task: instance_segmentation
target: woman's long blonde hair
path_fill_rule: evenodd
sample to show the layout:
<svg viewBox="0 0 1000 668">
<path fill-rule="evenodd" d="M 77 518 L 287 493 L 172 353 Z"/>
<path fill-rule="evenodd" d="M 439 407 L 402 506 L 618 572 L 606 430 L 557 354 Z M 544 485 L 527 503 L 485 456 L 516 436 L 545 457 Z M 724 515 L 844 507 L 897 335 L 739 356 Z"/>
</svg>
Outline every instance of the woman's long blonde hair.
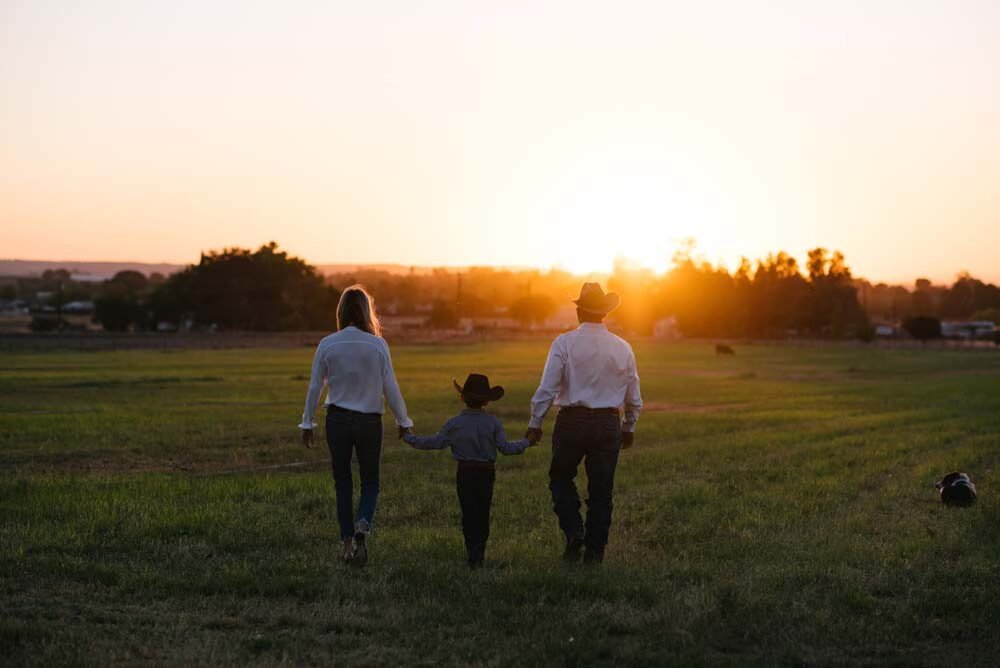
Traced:
<svg viewBox="0 0 1000 668">
<path fill-rule="evenodd" d="M 337 308 L 337 323 L 338 331 L 350 325 L 375 336 L 381 336 L 381 326 L 376 312 L 374 300 L 361 284 L 355 284 L 345 289 L 341 295 Z"/>
</svg>

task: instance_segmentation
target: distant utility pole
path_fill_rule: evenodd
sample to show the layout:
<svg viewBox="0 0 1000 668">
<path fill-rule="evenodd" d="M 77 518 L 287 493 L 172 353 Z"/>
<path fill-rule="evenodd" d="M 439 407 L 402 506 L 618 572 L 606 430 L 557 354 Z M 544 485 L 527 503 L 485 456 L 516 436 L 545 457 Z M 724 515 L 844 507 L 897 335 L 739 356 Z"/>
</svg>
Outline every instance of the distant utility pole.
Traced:
<svg viewBox="0 0 1000 668">
<path fill-rule="evenodd" d="M 456 305 L 456 315 L 461 317 L 462 305 L 462 275 L 460 271 L 457 274 L 457 282 Z"/>
<path fill-rule="evenodd" d="M 63 308 L 63 282 L 61 278 L 57 281 L 56 300 L 56 329 L 60 331 L 63 329 L 63 320 L 62 316 Z"/>
</svg>

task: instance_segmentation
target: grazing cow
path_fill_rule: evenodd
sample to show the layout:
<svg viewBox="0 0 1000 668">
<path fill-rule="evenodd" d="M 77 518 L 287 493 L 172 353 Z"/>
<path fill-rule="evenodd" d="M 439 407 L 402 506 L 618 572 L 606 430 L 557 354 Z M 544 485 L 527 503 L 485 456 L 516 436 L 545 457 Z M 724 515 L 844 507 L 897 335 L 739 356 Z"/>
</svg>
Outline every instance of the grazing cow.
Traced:
<svg viewBox="0 0 1000 668">
<path fill-rule="evenodd" d="M 715 353 L 718 355 L 735 355 L 734 349 L 727 345 L 719 344 L 715 344 Z"/>
<path fill-rule="evenodd" d="M 934 485 L 938 491 L 942 502 L 947 505 L 966 506 L 973 504 L 976 500 L 976 488 L 967 474 L 962 472 L 953 472 L 948 474 Z"/>
</svg>

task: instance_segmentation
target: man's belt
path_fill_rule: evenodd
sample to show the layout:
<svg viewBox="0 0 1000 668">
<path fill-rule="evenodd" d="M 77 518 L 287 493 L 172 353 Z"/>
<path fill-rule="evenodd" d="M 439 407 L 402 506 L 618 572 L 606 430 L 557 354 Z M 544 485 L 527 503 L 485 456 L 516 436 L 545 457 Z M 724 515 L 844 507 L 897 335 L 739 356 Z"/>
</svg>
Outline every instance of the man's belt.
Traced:
<svg viewBox="0 0 1000 668">
<path fill-rule="evenodd" d="M 582 406 L 566 406 L 564 407 L 560 407 L 559 412 L 561 414 L 566 414 L 567 416 L 578 415 L 619 415 L 619 408 L 590 408 Z"/>
</svg>

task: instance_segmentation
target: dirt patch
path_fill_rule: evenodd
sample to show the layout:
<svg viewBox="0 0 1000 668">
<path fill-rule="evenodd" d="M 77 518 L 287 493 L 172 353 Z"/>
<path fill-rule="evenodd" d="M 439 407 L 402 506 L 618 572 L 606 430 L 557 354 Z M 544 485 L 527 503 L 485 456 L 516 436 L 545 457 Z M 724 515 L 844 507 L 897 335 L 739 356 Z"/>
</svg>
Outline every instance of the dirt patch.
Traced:
<svg viewBox="0 0 1000 668">
<path fill-rule="evenodd" d="M 180 383 L 208 383 L 223 382 L 224 378 L 217 376 L 193 376 L 189 377 L 177 376 L 166 376 L 164 377 L 143 377 L 132 379 L 97 379 L 57 384 L 53 386 L 63 388 L 90 388 L 157 385 Z"/>
<path fill-rule="evenodd" d="M 744 402 L 725 403 L 715 404 L 686 404 L 662 402 L 644 402 L 642 410 L 642 413 L 707 413 L 724 411 L 747 406 L 748 404 Z"/>
<path fill-rule="evenodd" d="M 50 456 L 12 463 L 8 466 L 13 471 L 26 474 L 53 473 L 125 474 L 136 473 L 172 473 L 192 477 L 199 477 L 290 472 L 310 472 L 329 465 L 329 458 L 318 458 L 287 462 L 262 462 L 247 458 L 224 462 L 214 461 L 159 461 L 144 457 L 128 459 L 109 457 L 91 457 L 83 456 L 76 458 Z"/>
</svg>

